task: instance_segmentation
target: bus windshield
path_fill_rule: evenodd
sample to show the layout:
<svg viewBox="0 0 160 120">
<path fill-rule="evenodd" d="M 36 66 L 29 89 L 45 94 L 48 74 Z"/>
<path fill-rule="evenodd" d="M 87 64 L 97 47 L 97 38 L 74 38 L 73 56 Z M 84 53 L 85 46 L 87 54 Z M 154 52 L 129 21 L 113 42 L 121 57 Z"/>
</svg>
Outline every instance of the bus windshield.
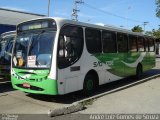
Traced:
<svg viewBox="0 0 160 120">
<path fill-rule="evenodd" d="M 17 37 L 14 50 L 13 53 L 13 66 L 17 67 L 32 68 L 49 68 L 51 63 L 51 58 L 53 47 L 53 43 L 55 36 L 55 31 L 46 31 L 42 30 L 44 31 L 34 32 L 23 32 L 18 34 Z"/>
</svg>

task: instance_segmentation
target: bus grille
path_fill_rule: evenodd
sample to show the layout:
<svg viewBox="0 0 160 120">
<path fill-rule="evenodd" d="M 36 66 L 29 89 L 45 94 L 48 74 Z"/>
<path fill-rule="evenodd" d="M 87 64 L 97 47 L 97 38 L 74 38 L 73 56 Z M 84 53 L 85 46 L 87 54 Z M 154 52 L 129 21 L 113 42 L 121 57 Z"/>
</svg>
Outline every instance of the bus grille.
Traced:
<svg viewBox="0 0 160 120">
<path fill-rule="evenodd" d="M 18 84 L 15 86 L 25 89 L 33 90 L 40 91 L 44 91 L 44 89 L 34 86 L 32 86 L 29 88 L 24 87 L 23 84 Z"/>
</svg>

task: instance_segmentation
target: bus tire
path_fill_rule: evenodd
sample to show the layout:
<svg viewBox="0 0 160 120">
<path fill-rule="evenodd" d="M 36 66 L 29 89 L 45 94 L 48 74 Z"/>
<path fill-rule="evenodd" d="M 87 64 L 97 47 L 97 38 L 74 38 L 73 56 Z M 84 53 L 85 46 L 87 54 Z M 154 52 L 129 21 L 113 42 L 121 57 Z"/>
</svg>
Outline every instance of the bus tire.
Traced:
<svg viewBox="0 0 160 120">
<path fill-rule="evenodd" d="M 142 65 L 140 63 L 137 67 L 136 72 L 136 77 L 137 79 L 141 79 L 142 78 L 143 70 Z"/>
<path fill-rule="evenodd" d="M 84 80 L 83 89 L 83 94 L 86 96 L 93 94 L 95 90 L 96 86 L 96 81 L 94 76 L 92 75 L 87 75 Z"/>
</svg>

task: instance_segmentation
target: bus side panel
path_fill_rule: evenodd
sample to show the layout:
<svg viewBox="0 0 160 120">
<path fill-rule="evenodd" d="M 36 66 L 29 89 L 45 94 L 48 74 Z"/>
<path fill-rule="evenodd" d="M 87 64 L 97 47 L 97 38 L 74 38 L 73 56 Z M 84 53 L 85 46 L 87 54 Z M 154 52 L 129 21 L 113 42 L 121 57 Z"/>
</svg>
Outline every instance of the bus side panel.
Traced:
<svg viewBox="0 0 160 120">
<path fill-rule="evenodd" d="M 99 60 L 92 54 L 88 53 L 88 51 L 84 51 L 84 53 L 82 59 L 81 66 L 82 64 L 82 73 L 84 76 L 84 78 L 81 84 L 83 84 L 85 77 L 89 71 L 94 70 L 98 75 L 99 80 L 99 84 L 103 84 L 104 83 L 105 75 L 105 70 L 103 68 L 104 64 Z"/>
<path fill-rule="evenodd" d="M 136 73 L 136 69 L 139 62 L 142 62 L 140 61 L 144 59 L 139 60 L 141 57 L 140 53 L 136 52 L 128 52 L 130 53 L 126 53 L 124 61 L 123 60 L 124 66 L 126 77 L 129 76 L 137 74 Z"/>
<path fill-rule="evenodd" d="M 124 65 L 122 61 L 125 59 L 124 56 L 126 54 L 122 53 L 104 53 L 100 55 L 96 55 L 97 59 L 99 59 L 103 64 L 103 69 L 105 72 L 105 79 L 104 83 L 105 83 L 121 79 L 125 76 L 124 67 Z"/>
<path fill-rule="evenodd" d="M 155 52 L 150 52 L 149 55 L 150 64 L 151 68 L 155 67 L 156 65 L 156 56 Z"/>
<path fill-rule="evenodd" d="M 96 54 L 92 55 L 86 52 L 85 53 L 86 58 L 88 58 L 88 60 L 83 60 L 84 61 L 83 64 L 83 74 L 87 73 L 88 71 L 93 70 L 97 71 L 97 72 L 99 79 L 99 85 L 103 84 L 117 80 L 124 78 L 125 75 L 124 70 L 124 64 L 122 62 L 124 58 L 124 53 L 119 54 L 115 53 L 100 54 Z M 83 58 L 85 59 L 85 57 Z"/>
<path fill-rule="evenodd" d="M 142 61 L 143 67 L 143 71 L 147 71 L 153 68 L 154 66 L 155 68 L 155 53 L 153 52 L 148 52 L 147 51 L 146 56 L 143 62 Z"/>
<path fill-rule="evenodd" d="M 105 71 L 104 71 L 102 66 L 99 60 L 93 55 L 88 53 L 86 49 L 86 46 L 84 45 L 83 53 L 82 53 L 81 57 L 76 63 L 71 66 L 64 69 L 58 69 L 58 88 L 59 94 L 64 94 L 76 91 L 81 90 L 83 89 L 83 85 L 85 77 L 90 70 L 93 70 L 97 72 L 99 79 L 99 84 L 104 84 Z M 80 70 L 76 71 L 71 71 L 72 67 L 73 68 L 79 66 L 80 66 Z M 62 83 L 64 84 L 59 84 Z"/>
<path fill-rule="evenodd" d="M 59 94 L 64 94 L 80 90 L 81 88 L 79 86 L 79 81 L 82 81 L 81 69 L 80 62 L 81 60 L 78 61 L 78 62 L 71 66 L 63 69 L 58 69 L 58 90 Z"/>
</svg>

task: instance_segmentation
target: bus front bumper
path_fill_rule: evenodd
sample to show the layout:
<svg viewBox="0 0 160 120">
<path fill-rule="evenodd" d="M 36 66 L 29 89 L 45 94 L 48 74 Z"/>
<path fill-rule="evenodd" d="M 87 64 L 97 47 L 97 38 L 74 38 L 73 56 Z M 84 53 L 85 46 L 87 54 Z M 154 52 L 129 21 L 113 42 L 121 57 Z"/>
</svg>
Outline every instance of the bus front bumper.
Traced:
<svg viewBox="0 0 160 120">
<path fill-rule="evenodd" d="M 22 80 L 18 79 L 13 76 L 11 76 L 12 84 L 13 88 L 24 92 L 36 94 L 40 94 L 53 95 L 58 95 L 57 82 L 57 80 L 50 79 L 46 79 L 41 81 L 36 81 Z"/>
</svg>

